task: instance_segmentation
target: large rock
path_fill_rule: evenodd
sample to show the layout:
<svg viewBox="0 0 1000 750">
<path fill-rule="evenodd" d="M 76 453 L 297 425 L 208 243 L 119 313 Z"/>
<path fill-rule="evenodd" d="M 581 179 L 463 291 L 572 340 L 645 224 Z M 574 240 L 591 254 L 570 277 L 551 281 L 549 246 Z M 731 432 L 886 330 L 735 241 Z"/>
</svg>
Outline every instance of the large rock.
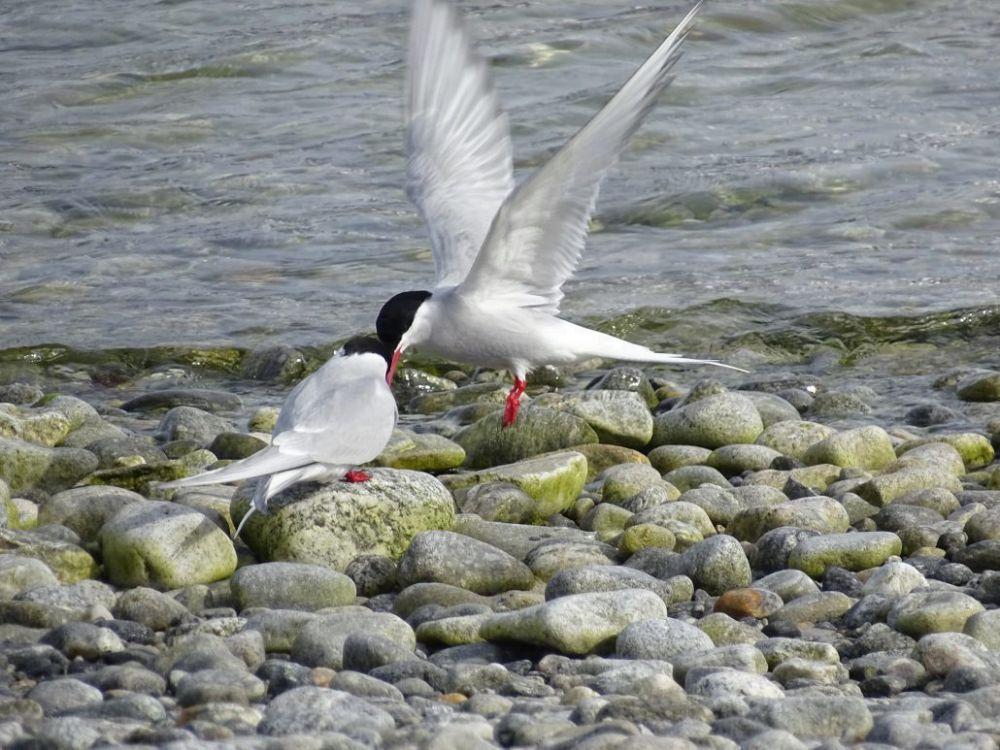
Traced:
<svg viewBox="0 0 1000 750">
<path fill-rule="evenodd" d="M 858 532 L 854 533 L 828 534 L 803 539 L 791 552 L 788 560 L 790 567 L 800 570 L 815 578 L 821 577 L 829 567 L 835 566 L 854 571 L 880 566 L 891 556 L 900 554 L 902 547 L 901 539 L 895 534 L 890 532 Z"/>
<path fill-rule="evenodd" d="M 480 635 L 490 642 L 514 642 L 554 649 L 567 654 L 585 654 L 610 647 L 620 632 L 631 623 L 643 620 L 667 617 L 666 605 L 657 594 L 646 590 L 622 590 L 603 593 L 578 594 L 562 597 L 520 610 L 492 615 L 480 628 Z"/>
<path fill-rule="evenodd" d="M 785 526 L 816 531 L 825 534 L 845 532 L 849 528 L 850 520 L 846 509 L 839 503 L 831 498 L 820 496 L 812 496 L 770 506 L 758 506 L 745 509 L 735 515 L 728 529 L 729 533 L 744 541 L 755 541 L 767 532 Z"/>
<path fill-rule="evenodd" d="M 466 452 L 466 465 L 473 469 L 491 467 L 514 462 L 548 452 L 560 450 L 575 445 L 599 442 L 597 434 L 582 418 L 567 413 L 530 405 L 521 409 L 515 422 L 511 427 L 504 428 L 501 422 L 502 412 L 491 414 L 464 428 L 452 437 Z"/>
<path fill-rule="evenodd" d="M 222 391 L 190 388 L 192 389 L 162 389 L 139 395 L 123 404 L 122 408 L 127 411 L 151 411 L 175 408 L 195 408 L 209 412 L 234 411 L 242 409 L 242 399 L 237 395 Z"/>
<path fill-rule="evenodd" d="M 800 460 L 804 459 L 808 450 L 817 443 L 834 434 L 834 430 L 826 425 L 805 421 L 785 421 L 768 426 L 756 439 L 757 444 L 769 447 L 784 455 Z"/>
<path fill-rule="evenodd" d="M 526 589 L 532 586 L 535 579 L 527 565 L 500 549 L 474 538 L 447 531 L 428 531 L 417 534 L 399 562 L 398 578 L 402 586 L 423 582 L 436 582 L 449 584 L 481 594 L 490 595 L 514 589 Z"/>
<path fill-rule="evenodd" d="M 912 491 L 931 489 L 944 489 L 958 493 L 962 488 L 961 483 L 955 475 L 946 469 L 925 465 L 903 467 L 897 471 L 876 476 L 858 486 L 854 492 L 873 505 L 882 507 Z"/>
<path fill-rule="evenodd" d="M 451 495 L 438 480 L 426 474 L 407 470 L 377 469 L 371 471 L 371 479 L 363 483 L 332 482 L 324 484 L 306 483 L 295 485 L 271 498 L 269 515 L 254 514 L 246 523 L 241 536 L 260 558 L 270 561 L 279 560 L 319 564 L 341 571 L 359 554 L 378 554 L 397 557 L 407 548 L 412 538 L 421 531 L 450 528 L 454 521 L 454 505 Z M 255 485 L 249 484 L 240 489 L 232 499 L 231 518 L 242 518 L 248 509 Z"/>
<path fill-rule="evenodd" d="M 453 441 L 442 436 L 431 433 L 419 433 L 397 428 L 389 442 L 374 462 L 379 465 L 392 468 L 422 471 L 443 471 L 461 466 L 465 460 L 466 456 L 464 449 Z"/>
<path fill-rule="evenodd" d="M 616 639 L 616 654 L 624 658 L 637 659 L 657 659 L 671 662 L 681 655 L 687 655 L 711 650 L 715 647 L 712 639 L 696 627 L 680 620 L 669 618 L 637 621 L 623 629 Z"/>
<path fill-rule="evenodd" d="M 302 624 L 291 646 L 291 656 L 294 661 L 312 667 L 343 668 L 344 646 L 349 636 L 358 634 L 379 635 L 389 639 L 411 651 L 415 648 L 416 640 L 413 629 L 404 621 L 394 615 L 383 612 L 374 612 L 364 607 L 347 606 L 313 617 Z"/>
<path fill-rule="evenodd" d="M 452 490 L 461 501 L 461 491 L 472 486 L 488 482 L 506 482 L 518 487 L 536 501 L 534 518 L 540 521 L 570 508 L 579 496 L 586 481 L 588 466 L 586 458 L 580 453 L 573 451 L 563 451 L 538 456 L 514 463 L 474 472 L 459 474 L 442 478 L 448 488 Z"/>
<path fill-rule="evenodd" d="M 930 436 L 908 440 L 898 446 L 896 450 L 897 455 L 902 457 L 909 451 L 926 443 L 943 442 L 952 446 L 961 456 L 967 470 L 975 470 L 989 465 L 995 457 L 995 452 L 989 438 L 979 433 L 935 433 Z"/>
<path fill-rule="evenodd" d="M 390 714 L 368 701 L 342 691 L 310 686 L 294 688 L 280 694 L 269 703 L 263 719 L 256 730 L 263 735 L 317 735 L 339 733 L 365 741 L 365 745 L 373 745 L 372 736 L 394 728 L 395 722 Z M 348 747 L 345 742 L 337 746 Z"/>
<path fill-rule="evenodd" d="M 752 400 L 736 393 L 722 393 L 701 399 L 657 416 L 654 421 L 654 433 L 650 444 L 656 446 L 670 444 L 694 445 L 713 449 L 736 443 L 753 443 L 764 430 L 763 422 Z"/>
<path fill-rule="evenodd" d="M 875 426 L 866 426 L 833 434 L 809 447 L 806 451 L 803 460 L 808 464 L 831 464 L 836 466 L 878 471 L 894 461 L 896 456 L 890 436 L 882 428 Z"/>
<path fill-rule="evenodd" d="M 596 433 L 601 442 L 633 448 L 641 448 L 650 442 L 653 431 L 653 417 L 643 397 L 637 392 L 622 390 L 595 390 L 568 394 L 545 394 L 536 399 L 537 404 L 552 407 L 575 415 L 585 420 Z"/>
<path fill-rule="evenodd" d="M 837 695 L 810 694 L 790 696 L 781 699 L 759 702 L 753 712 L 756 719 L 771 727 L 788 731 L 799 739 L 820 740 L 831 738 L 851 743 L 861 741 L 873 727 L 873 717 L 863 698 Z"/>
<path fill-rule="evenodd" d="M 150 501 L 127 505 L 105 524 L 99 535 L 105 569 L 110 580 L 118 585 L 129 586 L 146 585 L 162 589 L 171 589 L 228 578 L 236 568 L 236 555 L 231 539 L 203 514 L 189 508 L 166 502 Z"/>
<path fill-rule="evenodd" d="M 994 371 L 979 371 L 969 375 L 961 380 L 956 387 L 959 398 L 965 401 L 988 402 L 1000 401 L 1000 372 Z"/>
<path fill-rule="evenodd" d="M 681 573 L 691 578 L 695 585 L 713 595 L 719 595 L 730 589 L 749 585 L 752 579 L 751 571 L 748 559 L 742 546 L 734 537 L 726 535 L 717 535 L 694 545 L 680 555 Z"/>
<path fill-rule="evenodd" d="M 253 607 L 264 607 L 270 609 L 288 609 L 312 611 L 328 607 L 335 607 L 353 603 L 356 593 L 354 582 L 345 575 L 321 566 L 299 563 L 274 562 L 242 567 L 232 577 L 230 587 L 235 603 L 241 610 Z"/>
<path fill-rule="evenodd" d="M 897 600 L 887 614 L 887 622 L 890 627 L 905 634 L 918 639 L 930 633 L 951 632 L 962 632 L 968 619 L 984 610 L 983 605 L 975 599 L 957 591 L 920 591 L 910 593 Z"/>
<path fill-rule="evenodd" d="M 32 444 L 16 438 L 0 438 L 0 479 L 5 481 L 13 492 L 34 487 L 50 492 L 56 492 L 72 486 L 99 466 L 96 456 L 88 451 L 76 448 L 53 448 Z"/>
<path fill-rule="evenodd" d="M 60 523 L 71 529 L 85 541 L 94 541 L 103 524 L 124 507 L 131 504 L 145 502 L 144 496 L 129 490 L 112 486 L 86 486 L 72 488 L 58 493 L 52 496 L 42 504 L 39 510 L 39 524 Z"/>
</svg>

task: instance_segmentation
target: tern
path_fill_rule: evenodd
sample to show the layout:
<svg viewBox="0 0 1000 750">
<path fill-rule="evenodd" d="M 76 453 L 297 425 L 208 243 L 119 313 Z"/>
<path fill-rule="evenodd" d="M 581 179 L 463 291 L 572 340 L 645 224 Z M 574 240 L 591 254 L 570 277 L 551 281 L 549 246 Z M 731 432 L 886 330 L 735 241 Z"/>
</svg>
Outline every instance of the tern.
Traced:
<svg viewBox="0 0 1000 750">
<path fill-rule="evenodd" d="M 447 0 L 417 0 L 412 16 L 408 64 L 407 193 L 428 226 L 436 269 L 434 291 L 405 291 L 389 299 L 377 317 L 377 335 L 393 352 L 387 379 L 391 383 L 402 352 L 412 347 L 477 366 L 509 370 L 514 379 L 503 416 L 504 427 L 514 424 L 528 372 L 540 366 L 566 364 L 597 357 L 639 362 L 729 365 L 663 353 L 558 318 L 563 285 L 577 268 L 601 181 L 666 86 L 681 45 L 701 6 L 700 1 L 607 104 L 529 179 L 515 188 L 508 123 L 495 97 L 487 62 L 472 51 L 462 20 Z"/>
<path fill-rule="evenodd" d="M 267 514 L 268 499 L 296 482 L 322 479 L 364 483 L 371 476 L 353 467 L 370 462 L 381 453 L 391 437 L 397 418 L 396 403 L 386 379 L 391 350 L 374 337 L 355 337 L 348 341 L 337 354 L 293 389 L 282 406 L 273 431 L 271 445 L 248 457 L 219 469 L 159 485 L 164 488 L 181 488 L 265 477 L 257 486 L 251 507 L 234 532 L 235 540 L 253 511 Z"/>
</svg>

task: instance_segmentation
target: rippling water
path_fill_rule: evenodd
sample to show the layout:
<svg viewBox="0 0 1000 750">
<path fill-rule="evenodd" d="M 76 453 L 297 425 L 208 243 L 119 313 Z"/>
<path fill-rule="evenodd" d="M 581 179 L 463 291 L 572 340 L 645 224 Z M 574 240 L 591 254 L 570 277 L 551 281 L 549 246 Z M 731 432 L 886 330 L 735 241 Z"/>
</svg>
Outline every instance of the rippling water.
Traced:
<svg viewBox="0 0 1000 750">
<path fill-rule="evenodd" d="M 6 0 L 0 8 L 0 77 L 5 92 L 0 124 L 0 349 L 54 342 L 88 350 L 178 344 L 253 348 L 264 344 L 323 345 L 371 325 L 381 302 L 396 290 L 428 286 L 433 270 L 424 229 L 403 194 L 402 79 L 407 18 L 403 1 L 250 3 L 168 0 L 160 2 Z M 604 188 L 580 274 L 568 285 L 567 316 L 697 352 L 794 357 L 817 345 L 831 345 L 848 365 L 873 353 L 915 346 L 940 364 L 994 357 L 1000 323 L 1000 20 L 993 0 L 709 0 L 669 89 Z M 481 51 L 492 59 L 501 98 L 511 117 L 519 177 L 529 173 L 593 114 L 686 11 L 689 2 L 461 2 Z"/>
</svg>

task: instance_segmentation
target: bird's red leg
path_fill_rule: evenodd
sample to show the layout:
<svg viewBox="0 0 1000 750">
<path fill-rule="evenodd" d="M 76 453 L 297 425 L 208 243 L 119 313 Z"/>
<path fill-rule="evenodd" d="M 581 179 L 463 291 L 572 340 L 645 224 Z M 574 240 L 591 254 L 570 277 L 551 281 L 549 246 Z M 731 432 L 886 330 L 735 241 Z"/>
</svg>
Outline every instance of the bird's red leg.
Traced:
<svg viewBox="0 0 1000 750">
<path fill-rule="evenodd" d="M 351 483 L 362 483 L 371 479 L 371 475 L 364 471 L 359 469 L 351 469 L 344 476 L 344 481 Z"/>
<path fill-rule="evenodd" d="M 502 423 L 504 428 L 510 427 L 515 421 L 520 405 L 520 398 L 526 387 L 526 382 L 514 375 L 514 385 L 508 394 Z"/>
</svg>

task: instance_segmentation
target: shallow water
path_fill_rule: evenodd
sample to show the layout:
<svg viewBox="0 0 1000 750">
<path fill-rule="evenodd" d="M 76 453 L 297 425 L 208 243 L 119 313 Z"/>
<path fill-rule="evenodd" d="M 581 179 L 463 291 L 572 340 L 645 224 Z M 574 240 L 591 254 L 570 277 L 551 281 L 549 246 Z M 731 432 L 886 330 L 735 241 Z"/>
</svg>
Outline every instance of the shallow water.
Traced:
<svg viewBox="0 0 1000 750">
<path fill-rule="evenodd" d="M 433 271 L 424 230 L 402 191 L 402 60 L 407 22 L 403 2 L 156 2 L 64 4 L 53 0 L 7 0 L 0 9 L 0 76 L 5 92 L 0 134 L 0 349 L 55 343 L 88 350 L 175 344 L 249 349 L 274 342 L 320 347 L 370 326 L 381 302 L 397 290 L 428 286 Z M 920 370 L 996 362 L 1000 317 L 1000 15 L 988 0 L 801 0 L 797 2 L 711 0 L 688 43 L 675 80 L 603 190 L 587 253 L 563 305 L 567 316 L 690 353 L 724 355 L 748 365 L 813 361 L 825 351 L 841 367 Z M 687 9 L 687 1 L 644 6 L 603 2 L 461 3 L 482 52 L 491 56 L 502 101 L 511 116 L 519 177 L 527 175 L 599 107 Z"/>
</svg>

